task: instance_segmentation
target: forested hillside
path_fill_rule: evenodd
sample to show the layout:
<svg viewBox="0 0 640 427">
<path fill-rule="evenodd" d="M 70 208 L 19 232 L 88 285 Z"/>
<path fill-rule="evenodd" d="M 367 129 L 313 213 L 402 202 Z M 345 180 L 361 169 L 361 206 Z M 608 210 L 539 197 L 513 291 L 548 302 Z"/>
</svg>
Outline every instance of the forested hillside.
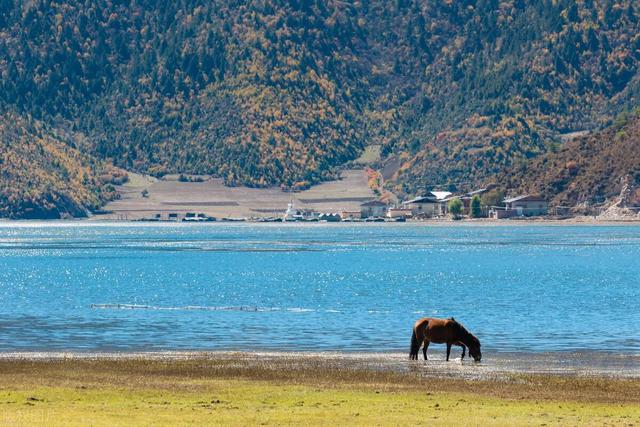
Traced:
<svg viewBox="0 0 640 427">
<path fill-rule="evenodd" d="M 540 156 L 523 166 L 506 172 L 500 181 L 504 188 L 519 188 L 523 191 L 543 195 L 555 205 L 566 206 L 575 206 L 582 203 L 595 204 L 613 200 L 621 191 L 625 183 L 633 188 L 630 204 L 634 206 L 640 205 L 640 113 L 636 112 L 629 117 L 621 117 L 616 124 L 602 131 L 569 141 L 556 151 L 550 152 Z"/>
<path fill-rule="evenodd" d="M 39 122 L 70 137 L 60 141 L 90 162 L 104 161 L 126 169 L 158 175 L 165 173 L 204 173 L 222 177 L 228 185 L 274 186 L 295 190 L 336 176 L 337 167 L 357 157 L 366 145 L 381 144 L 383 157 L 400 159 L 400 169 L 389 183 L 399 194 L 420 193 L 433 186 L 464 189 L 483 184 L 507 168 L 520 167 L 537 156 L 558 148 L 561 133 L 607 126 L 616 115 L 639 104 L 640 13 L 634 0 L 459 0 L 266 1 L 180 0 L 160 3 L 152 0 L 32 1 L 3 0 L 0 4 L 0 110 Z M 102 197 L 93 185 L 77 184 L 98 202 Z M 49 162 L 41 173 L 59 176 L 58 165 Z M 10 189 L 13 184 L 5 172 L 2 185 Z M 8 151 L 18 150 L 16 145 L 2 141 Z M 13 121 L 5 112 L 2 123 Z"/>
<path fill-rule="evenodd" d="M 478 1 L 474 2 L 427 2 L 429 13 L 422 13 L 430 31 L 425 35 L 419 33 L 420 24 L 411 30 L 413 44 L 407 44 L 408 55 L 396 54 L 410 62 L 407 68 L 417 71 L 414 79 L 407 80 L 420 83 L 414 90 L 413 100 L 403 104 L 403 132 L 398 144 L 389 148 L 406 159 L 398 179 L 408 191 L 436 185 L 469 188 L 480 184 L 511 165 L 522 164 L 560 142 L 559 134 L 595 128 L 609 122 L 615 113 L 638 105 L 638 60 L 640 56 L 640 37 L 637 12 L 632 1 L 508 1 L 504 2 Z M 420 53 L 420 40 L 426 40 L 427 51 L 436 53 L 433 60 L 426 62 L 428 56 Z M 419 14 L 416 22 L 422 22 Z"/>
<path fill-rule="evenodd" d="M 366 102 L 361 99 L 366 88 L 353 89 L 353 99 L 349 94 L 350 83 L 359 84 L 358 77 L 364 73 L 348 52 L 353 28 L 337 19 L 331 23 L 335 8 L 318 7 L 308 8 L 286 2 L 241 2 L 185 0 L 159 3 L 155 1 L 121 2 L 103 0 L 95 2 L 70 1 L 60 2 L 45 1 L 6 3 L 0 23 L 6 36 L 0 40 L 3 76 L 0 92 L 3 101 L 48 122 L 87 134 L 87 146 L 82 148 L 97 157 L 111 160 L 121 167 L 158 174 L 173 172 L 212 173 L 224 177 L 229 184 L 304 186 L 332 176 L 330 168 L 357 156 L 365 143 L 357 124 L 356 108 Z"/>
<path fill-rule="evenodd" d="M 113 199 L 116 195 L 111 183 L 120 183 L 126 179 L 125 175 L 82 153 L 72 147 L 78 143 L 67 135 L 61 135 L 36 120 L 25 118 L 6 111 L 0 119 L 0 217 L 36 219 L 58 218 L 66 216 L 84 217 L 88 211 L 97 209 L 103 202 Z"/>
</svg>

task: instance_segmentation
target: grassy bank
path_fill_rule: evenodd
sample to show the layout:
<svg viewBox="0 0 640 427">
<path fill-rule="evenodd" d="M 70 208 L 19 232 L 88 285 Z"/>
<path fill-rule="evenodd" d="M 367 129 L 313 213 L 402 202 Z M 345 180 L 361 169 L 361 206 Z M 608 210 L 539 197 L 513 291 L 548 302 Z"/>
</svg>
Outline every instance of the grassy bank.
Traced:
<svg viewBox="0 0 640 427">
<path fill-rule="evenodd" d="M 230 357 L 210 357 L 185 360 L 116 359 L 39 361 L 29 360 L 0 360 L 0 425 L 132 425 L 223 424 L 227 425 L 270 424 L 330 424 L 393 425 L 416 424 L 448 425 L 551 425 L 566 424 L 607 425 L 636 425 L 640 423 L 640 380 L 624 380 L 547 376 L 518 376 L 497 380 L 471 380 L 422 377 L 419 369 L 407 372 L 383 371 L 325 363 L 319 358 L 293 365 L 288 359 L 264 361 Z"/>
</svg>

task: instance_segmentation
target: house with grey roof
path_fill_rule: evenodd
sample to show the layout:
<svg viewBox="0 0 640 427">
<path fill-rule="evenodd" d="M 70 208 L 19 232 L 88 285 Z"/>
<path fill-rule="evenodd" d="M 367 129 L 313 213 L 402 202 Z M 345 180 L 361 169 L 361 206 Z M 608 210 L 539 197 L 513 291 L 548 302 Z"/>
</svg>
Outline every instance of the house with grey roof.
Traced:
<svg viewBox="0 0 640 427">
<path fill-rule="evenodd" d="M 413 217 L 423 217 L 431 218 L 440 215 L 440 209 L 441 201 L 447 198 L 452 193 L 444 191 L 432 191 L 434 192 L 429 192 L 423 196 L 417 197 L 409 200 L 402 203 L 401 207 L 405 209 L 410 209 Z"/>
<path fill-rule="evenodd" d="M 381 218 L 386 216 L 388 206 L 387 204 L 378 200 L 373 200 L 361 204 L 360 207 L 361 218 L 365 219 L 368 218 Z"/>
<path fill-rule="evenodd" d="M 532 195 L 526 194 L 502 200 L 505 206 L 504 209 L 493 208 L 491 215 L 495 219 L 513 217 L 536 216 L 543 216 L 548 215 L 548 203 L 545 199 L 538 195 Z"/>
</svg>

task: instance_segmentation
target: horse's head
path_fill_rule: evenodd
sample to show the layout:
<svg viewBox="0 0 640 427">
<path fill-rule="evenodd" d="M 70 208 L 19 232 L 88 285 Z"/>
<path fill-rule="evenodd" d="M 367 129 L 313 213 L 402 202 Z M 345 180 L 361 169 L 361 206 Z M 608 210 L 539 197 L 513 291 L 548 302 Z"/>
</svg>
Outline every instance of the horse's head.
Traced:
<svg viewBox="0 0 640 427">
<path fill-rule="evenodd" d="M 469 350 L 469 354 L 476 362 L 480 362 L 482 357 L 481 350 L 481 345 L 479 340 L 474 336 L 470 334 L 470 338 L 469 342 L 467 346 Z"/>
<path fill-rule="evenodd" d="M 452 317 L 451 319 L 457 325 L 458 331 L 461 337 L 460 341 L 465 345 L 466 345 L 469 351 L 469 355 L 477 362 L 480 362 L 482 357 L 481 350 L 481 346 L 480 341 L 463 326 Z"/>
</svg>

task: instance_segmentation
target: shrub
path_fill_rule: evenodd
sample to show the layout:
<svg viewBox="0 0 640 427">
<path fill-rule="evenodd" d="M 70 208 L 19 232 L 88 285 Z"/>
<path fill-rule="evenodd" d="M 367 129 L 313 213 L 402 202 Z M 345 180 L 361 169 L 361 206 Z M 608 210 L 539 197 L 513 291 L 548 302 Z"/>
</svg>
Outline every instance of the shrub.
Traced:
<svg viewBox="0 0 640 427">
<path fill-rule="evenodd" d="M 482 216 L 481 201 L 481 200 L 480 196 L 476 194 L 477 195 L 474 195 L 471 201 L 471 216 L 474 218 L 478 218 Z"/>
<path fill-rule="evenodd" d="M 448 208 L 449 212 L 453 215 L 454 219 L 459 219 L 459 217 L 462 212 L 463 206 L 462 202 L 458 199 L 452 199 L 448 204 Z"/>
</svg>

